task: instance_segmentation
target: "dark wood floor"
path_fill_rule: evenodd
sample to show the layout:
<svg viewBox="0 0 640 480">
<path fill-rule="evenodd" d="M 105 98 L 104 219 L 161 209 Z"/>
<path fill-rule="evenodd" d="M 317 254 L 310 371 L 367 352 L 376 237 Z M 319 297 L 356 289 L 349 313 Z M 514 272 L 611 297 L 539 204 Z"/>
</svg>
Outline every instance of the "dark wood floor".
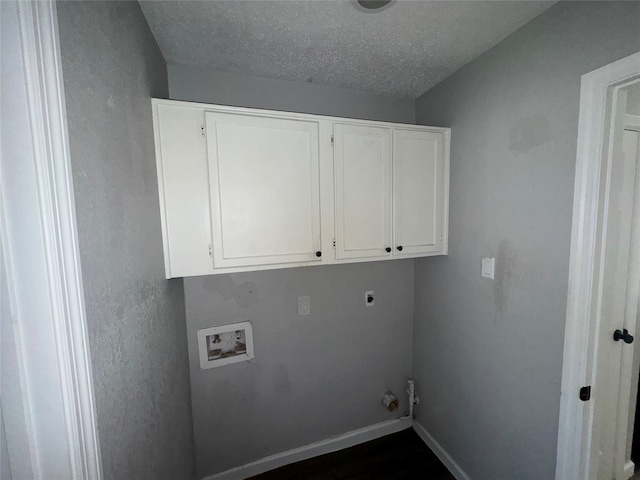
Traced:
<svg viewBox="0 0 640 480">
<path fill-rule="evenodd" d="M 455 480 L 444 466 L 411 428 L 404 431 L 336 452 L 327 454 L 279 468 L 251 478 L 250 480 L 361 480 L 370 479 Z"/>
</svg>

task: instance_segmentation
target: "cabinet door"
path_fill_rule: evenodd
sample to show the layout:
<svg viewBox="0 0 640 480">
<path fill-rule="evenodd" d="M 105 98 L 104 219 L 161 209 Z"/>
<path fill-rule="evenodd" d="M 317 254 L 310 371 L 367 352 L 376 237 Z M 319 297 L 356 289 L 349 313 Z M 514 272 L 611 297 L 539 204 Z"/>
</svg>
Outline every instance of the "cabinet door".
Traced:
<svg viewBox="0 0 640 480">
<path fill-rule="evenodd" d="M 167 278 L 209 274 L 213 272 L 213 263 L 210 256 L 211 232 L 211 221 L 209 197 L 208 166 L 205 140 L 202 135 L 203 113 L 201 109 L 160 103 L 155 106 L 155 124 L 157 170 L 159 185 L 161 218 L 163 226 L 163 236 L 166 274 Z"/>
<path fill-rule="evenodd" d="M 334 128 L 335 193 L 336 199 L 336 257 L 340 259 L 388 256 L 387 249 L 391 248 L 390 227 L 390 190 L 391 186 L 390 175 L 390 132 L 389 128 L 336 124 Z"/>
<path fill-rule="evenodd" d="M 319 173 L 318 123 L 312 121 L 292 120 L 237 114 L 205 112 L 211 180 L 211 192 L 214 264 L 216 268 L 299 262 L 315 262 L 321 260 Z"/>
<path fill-rule="evenodd" d="M 444 225 L 446 210 L 446 181 L 444 155 L 444 134 L 411 130 L 394 129 L 394 199 L 393 203 L 394 217 L 394 255 L 411 255 L 443 252 Z"/>
</svg>

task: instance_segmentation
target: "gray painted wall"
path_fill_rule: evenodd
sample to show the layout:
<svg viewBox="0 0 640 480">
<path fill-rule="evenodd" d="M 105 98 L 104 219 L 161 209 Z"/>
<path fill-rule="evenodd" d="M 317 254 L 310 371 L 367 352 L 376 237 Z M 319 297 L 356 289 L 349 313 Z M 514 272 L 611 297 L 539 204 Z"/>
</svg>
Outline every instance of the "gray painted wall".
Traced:
<svg viewBox="0 0 640 480">
<path fill-rule="evenodd" d="M 181 281 L 165 281 L 164 276 L 150 97 L 167 97 L 167 81 L 165 63 L 136 2 L 70 2 L 57 4 L 81 259 L 97 407 L 98 426 L 105 479 L 189 479 L 194 475 L 193 440 L 183 290 Z"/>
<path fill-rule="evenodd" d="M 244 75 L 216 72 L 202 68 L 198 68 L 169 64 L 168 68 L 169 88 L 172 99 L 256 108 L 261 108 L 286 111 L 405 123 L 415 124 L 415 103 L 414 99 L 379 95 L 359 91 L 313 84 L 284 81 Z"/>
<path fill-rule="evenodd" d="M 407 408 L 403 389 L 412 369 L 413 277 L 413 260 L 399 260 L 347 265 L 299 268 L 230 275 L 185 278 L 185 289 L 197 464 L 200 477 L 245 464 L 263 457 L 401 416 Z M 255 357 L 253 361 L 200 371 L 196 333 L 197 329 L 249 320 L 253 326 Z M 389 413 L 381 404 L 382 393 L 389 388 L 402 400 L 401 412 Z M 297 296 L 311 295 L 311 316 L 297 317 Z M 376 291 L 375 307 L 364 306 L 364 293 L 367 289 Z"/>
<path fill-rule="evenodd" d="M 188 278 L 184 280 L 198 478 L 254 461 L 266 456 L 400 416 L 406 408 L 405 381 L 411 375 L 413 308 L 413 260 L 404 260 L 333 266 L 298 268 L 229 275 Z M 412 123 L 414 109 L 405 99 L 393 99 L 346 90 L 213 73 L 207 74 L 169 65 L 170 98 L 185 100 Z M 255 361 L 200 371 L 197 348 L 196 330 L 246 320 L 253 321 Z M 392 389 L 402 400 L 402 413 L 389 414 L 379 402 L 385 389 Z M 308 317 L 297 317 L 297 296 L 311 295 L 312 314 Z M 364 292 L 373 289 L 376 293 L 375 307 L 364 307 Z"/>
<path fill-rule="evenodd" d="M 628 2 L 562 2 L 546 12 L 421 97 L 417 103 L 418 123 L 452 127 L 449 256 L 416 261 L 415 280 L 414 371 L 421 399 L 416 418 L 473 479 L 545 480 L 554 478 L 561 379 L 580 84 L 580 75 L 640 50 L 640 4 Z M 481 257 L 496 256 L 496 281 L 480 278 Z"/>
</svg>

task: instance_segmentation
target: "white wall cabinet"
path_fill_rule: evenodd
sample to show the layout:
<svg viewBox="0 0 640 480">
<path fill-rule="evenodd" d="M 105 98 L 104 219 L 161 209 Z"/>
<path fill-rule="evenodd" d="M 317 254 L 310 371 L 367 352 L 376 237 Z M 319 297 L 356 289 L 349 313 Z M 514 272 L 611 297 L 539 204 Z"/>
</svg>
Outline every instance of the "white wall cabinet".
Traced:
<svg viewBox="0 0 640 480">
<path fill-rule="evenodd" d="M 399 128 L 394 130 L 393 165 L 393 254 L 397 256 L 413 256 L 425 254 L 446 253 L 445 239 L 447 216 L 448 184 L 448 166 L 445 160 L 445 135 L 427 131 L 406 130 Z"/>
<path fill-rule="evenodd" d="M 447 254 L 449 129 L 356 120 L 154 99 L 153 104 L 159 189 L 166 272 L 167 278 L 298 266 L 369 261 Z"/>
<path fill-rule="evenodd" d="M 166 278 L 208 274 L 213 273 L 213 265 L 211 256 L 212 232 L 209 184 L 209 168 L 207 158 L 207 146 L 203 128 L 203 112 L 188 105 L 158 102 L 154 106 L 154 123 L 160 205 Z"/>
<path fill-rule="evenodd" d="M 371 126 L 334 124 L 335 207 L 336 221 L 336 259 L 342 259 L 387 256 L 391 250 L 391 129 Z"/>
<path fill-rule="evenodd" d="M 316 262 L 321 260 L 318 122 L 293 120 L 238 114 L 206 112 L 205 116 L 211 186 L 211 205 L 213 228 L 213 254 L 214 268 L 232 267 L 299 262 Z"/>
</svg>

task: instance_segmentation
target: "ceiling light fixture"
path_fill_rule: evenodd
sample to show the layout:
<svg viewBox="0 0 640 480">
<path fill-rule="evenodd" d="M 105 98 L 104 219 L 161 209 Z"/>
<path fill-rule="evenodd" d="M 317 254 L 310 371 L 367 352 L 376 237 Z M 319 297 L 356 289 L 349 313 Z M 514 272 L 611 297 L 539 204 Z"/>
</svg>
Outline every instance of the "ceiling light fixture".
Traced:
<svg viewBox="0 0 640 480">
<path fill-rule="evenodd" d="M 357 0 L 355 3 L 358 10 L 365 12 L 378 12 L 389 7 L 394 0 Z"/>
</svg>

